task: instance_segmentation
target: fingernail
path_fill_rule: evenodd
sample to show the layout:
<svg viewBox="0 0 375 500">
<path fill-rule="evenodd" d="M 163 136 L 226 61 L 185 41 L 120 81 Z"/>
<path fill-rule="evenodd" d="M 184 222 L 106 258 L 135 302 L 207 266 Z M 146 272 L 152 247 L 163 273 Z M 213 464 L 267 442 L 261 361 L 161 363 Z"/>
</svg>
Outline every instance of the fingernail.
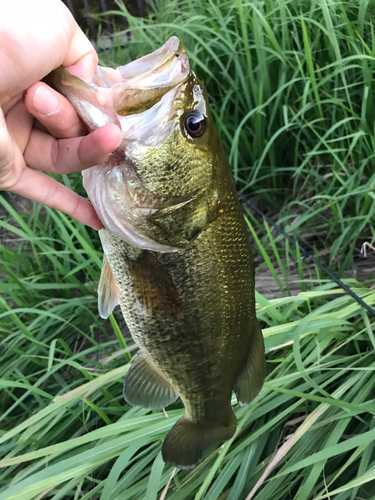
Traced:
<svg viewBox="0 0 375 500">
<path fill-rule="evenodd" d="M 33 106 L 38 113 L 44 116 L 49 116 L 53 114 L 57 111 L 59 104 L 58 100 L 45 86 L 41 85 L 37 89 L 34 95 Z"/>
</svg>

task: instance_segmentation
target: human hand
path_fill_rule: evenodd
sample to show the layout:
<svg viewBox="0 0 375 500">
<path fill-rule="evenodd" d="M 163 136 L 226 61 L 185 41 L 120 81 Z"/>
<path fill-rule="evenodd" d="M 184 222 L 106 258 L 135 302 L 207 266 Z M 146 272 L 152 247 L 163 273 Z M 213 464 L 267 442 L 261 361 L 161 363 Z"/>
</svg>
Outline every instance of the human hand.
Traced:
<svg viewBox="0 0 375 500">
<path fill-rule="evenodd" d="M 87 130 L 78 117 L 74 109 L 64 97 L 39 80 L 61 64 L 71 73 L 87 81 L 91 80 L 98 62 L 96 52 L 76 23 L 69 11 L 60 0 L 14 0 L 10 3 L 6 0 L 0 0 L 0 176 L 0 190 L 8 190 L 59 210 L 96 229 L 103 227 L 92 206 L 87 200 L 39 170 L 61 174 L 71 173 L 102 163 L 121 141 L 121 130 L 115 125 L 106 125 L 87 135 Z"/>
</svg>

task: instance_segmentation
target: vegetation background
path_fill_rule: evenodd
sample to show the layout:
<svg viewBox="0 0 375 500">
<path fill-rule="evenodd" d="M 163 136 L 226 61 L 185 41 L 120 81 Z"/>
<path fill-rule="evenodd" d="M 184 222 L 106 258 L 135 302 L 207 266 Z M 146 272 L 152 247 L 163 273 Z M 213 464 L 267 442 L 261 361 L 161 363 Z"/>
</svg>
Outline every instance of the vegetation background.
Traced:
<svg viewBox="0 0 375 500">
<path fill-rule="evenodd" d="M 370 500 L 375 498 L 375 356 L 374 318 L 301 255 L 298 249 L 251 212 L 246 211 L 257 265 L 257 311 L 264 333 L 269 373 L 262 392 L 250 406 L 241 407 L 232 399 L 239 424 L 235 437 L 218 449 L 209 449 L 200 465 L 191 471 L 175 471 L 161 460 L 160 448 L 165 435 L 183 412 L 180 401 L 168 408 L 168 415 L 127 406 L 122 399 L 122 383 L 135 350 L 118 310 L 105 322 L 98 317 L 96 291 L 103 254 L 96 233 L 64 215 L 31 203 L 22 202 L 5 193 L 0 198 L 0 294 L 0 500 L 32 499 L 169 500 L 313 500 Z M 181 38 L 187 48 L 193 68 L 206 85 L 215 119 L 232 165 L 238 189 L 288 231 L 338 275 L 370 305 L 375 306 L 374 279 L 371 262 L 360 257 L 361 244 L 374 238 L 375 209 L 374 130 L 375 6 L 368 0 L 155 0 L 143 5 L 145 17 L 138 17 L 140 1 L 127 9 L 122 3 L 105 3 L 111 14 L 100 14 L 103 1 L 92 6 L 93 22 L 84 21 L 85 5 L 70 1 L 100 53 L 101 65 L 120 65 L 158 48 L 173 34 Z M 80 176 L 62 176 L 65 184 L 83 193 Z"/>
</svg>

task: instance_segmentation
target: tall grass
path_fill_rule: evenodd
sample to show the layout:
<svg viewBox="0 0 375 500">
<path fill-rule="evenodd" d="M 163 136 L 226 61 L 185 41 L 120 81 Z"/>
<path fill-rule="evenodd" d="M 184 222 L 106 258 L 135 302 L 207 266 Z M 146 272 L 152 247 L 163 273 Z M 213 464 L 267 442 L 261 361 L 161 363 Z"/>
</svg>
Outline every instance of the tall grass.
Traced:
<svg viewBox="0 0 375 500">
<path fill-rule="evenodd" d="M 257 311 L 265 338 L 269 374 L 263 389 L 252 405 L 241 407 L 232 399 L 239 424 L 235 437 L 218 449 L 209 449 L 200 465 L 192 471 L 175 471 L 161 461 L 160 449 L 164 436 L 184 411 L 179 401 L 167 409 L 169 416 L 126 405 L 122 397 L 123 379 L 136 348 L 129 339 L 119 314 L 104 322 L 98 317 L 96 292 L 102 256 L 97 234 L 59 213 L 38 206 L 19 214 L 7 197 L 0 197 L 2 207 L 0 256 L 1 274 L 7 277 L 0 284 L 0 500 L 52 499 L 145 500 L 253 500 L 354 500 L 375 498 L 375 377 L 375 320 L 324 276 L 312 272 L 300 258 L 298 252 L 253 216 L 247 215 L 257 262 L 263 261 L 280 288 L 279 297 L 271 300 L 257 292 Z M 239 189 L 256 198 L 296 235 L 314 234 L 309 241 L 330 252 L 330 263 L 342 270 L 350 264 L 357 238 L 366 231 L 372 235 L 373 206 L 372 67 L 374 60 L 370 2 L 350 2 L 284 0 L 219 2 L 191 0 L 158 2 L 149 20 L 131 18 L 120 5 L 119 15 L 127 15 L 134 38 L 125 48 L 120 45 L 121 33 L 111 49 L 101 55 L 103 64 L 122 64 L 161 45 L 171 35 L 176 34 L 185 42 L 194 67 L 208 88 L 215 117 L 232 162 Z M 346 281 L 369 305 L 375 306 L 374 281 L 363 284 L 352 279 Z M 296 263 L 301 277 L 301 294 L 290 295 L 288 262 Z M 64 183 L 81 191 L 79 176 L 62 177 Z"/>
</svg>

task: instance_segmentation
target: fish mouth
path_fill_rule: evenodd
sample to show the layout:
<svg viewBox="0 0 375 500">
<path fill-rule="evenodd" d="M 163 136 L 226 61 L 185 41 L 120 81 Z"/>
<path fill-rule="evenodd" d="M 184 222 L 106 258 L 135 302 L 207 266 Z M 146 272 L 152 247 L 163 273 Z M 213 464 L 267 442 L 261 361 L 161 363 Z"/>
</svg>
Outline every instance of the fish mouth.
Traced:
<svg viewBox="0 0 375 500">
<path fill-rule="evenodd" d="M 170 127 L 159 126 L 171 121 L 175 114 L 173 103 L 179 87 L 188 79 L 190 72 L 189 60 L 185 48 L 178 38 L 173 35 L 163 46 L 152 53 L 115 69 L 98 66 L 92 82 L 85 82 L 69 73 L 62 67 L 58 68 L 45 79 L 47 83 L 67 97 L 75 107 L 78 113 L 90 131 L 109 123 L 115 124 L 121 127 L 123 134 L 123 138 L 120 148 L 126 149 L 128 144 L 137 140 L 141 142 L 145 140 L 156 127 L 160 133 L 159 141 L 152 140 L 144 143 L 149 146 L 164 140 L 171 131 Z"/>
<path fill-rule="evenodd" d="M 122 130 L 123 138 L 120 146 L 130 155 L 133 147 L 143 146 L 148 147 L 157 147 L 163 144 L 173 130 L 176 111 L 174 104 L 183 84 L 187 81 L 190 74 L 189 60 L 184 46 L 177 37 L 172 37 L 158 50 L 135 61 L 117 69 L 117 78 L 121 77 L 123 82 L 113 85 L 113 107 Z M 106 70 L 99 71 L 102 77 Z"/>
<path fill-rule="evenodd" d="M 185 48 L 180 40 L 174 36 L 169 39 L 161 48 L 124 66 L 115 69 L 98 67 L 95 77 L 95 84 L 100 87 L 113 87 L 113 107 L 116 113 L 121 116 L 127 116 L 144 112 L 161 100 L 164 95 L 186 79 L 190 70 L 188 57 Z"/>
<path fill-rule="evenodd" d="M 98 66 L 92 82 L 88 84 L 94 92 L 91 96 L 91 102 L 104 112 L 110 110 L 121 123 L 121 117 L 128 117 L 132 115 L 140 115 L 162 100 L 165 95 L 186 80 L 190 71 L 189 60 L 184 46 L 178 38 L 173 36 L 160 48 L 153 52 L 125 65 L 115 69 Z"/>
<path fill-rule="evenodd" d="M 189 60 L 184 46 L 178 38 L 173 35 L 163 46 L 152 53 L 116 69 L 98 67 L 92 85 L 98 89 L 97 98 L 100 105 L 111 109 L 115 116 L 115 121 L 122 129 L 122 141 L 119 147 L 130 153 L 131 148 L 138 145 L 149 147 L 157 147 L 165 141 L 172 131 L 174 126 L 173 119 L 176 113 L 174 103 L 182 85 L 186 82 L 190 74 Z"/>
</svg>

